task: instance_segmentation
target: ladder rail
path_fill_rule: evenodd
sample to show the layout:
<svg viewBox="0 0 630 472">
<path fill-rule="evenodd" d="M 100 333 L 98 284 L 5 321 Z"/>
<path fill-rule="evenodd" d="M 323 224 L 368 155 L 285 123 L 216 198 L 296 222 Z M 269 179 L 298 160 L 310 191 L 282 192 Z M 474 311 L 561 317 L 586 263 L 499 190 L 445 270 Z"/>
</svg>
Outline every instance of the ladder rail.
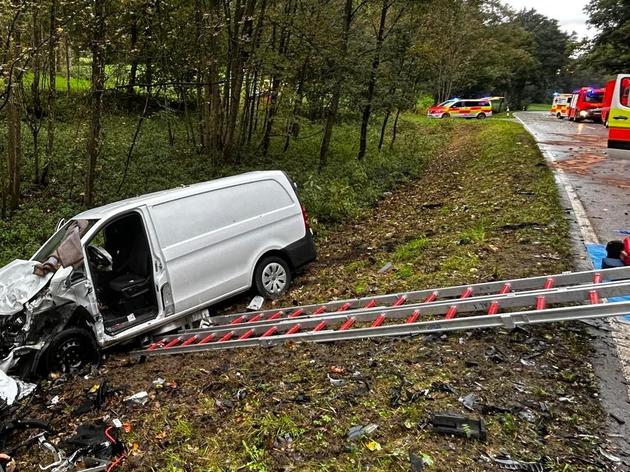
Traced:
<svg viewBox="0 0 630 472">
<path fill-rule="evenodd" d="M 325 308 L 328 312 L 335 311 L 345 305 L 350 304 L 350 309 L 358 309 L 371 303 L 382 306 L 393 303 L 402 296 L 405 296 L 408 302 L 417 302 L 425 298 L 434 292 L 438 292 L 440 298 L 459 297 L 464 290 L 470 287 L 475 295 L 488 295 L 499 292 L 507 282 L 513 291 L 521 291 L 541 289 L 550 278 L 554 280 L 555 287 L 561 287 L 592 282 L 605 276 L 606 280 L 611 281 L 630 279 L 630 266 L 608 269 L 577 272 L 566 272 L 553 275 L 547 275 L 507 280 L 495 281 L 438 288 L 432 288 L 416 291 L 395 293 L 370 297 L 363 297 L 351 299 L 337 300 L 325 303 L 304 305 L 299 307 L 306 313 L 319 309 Z M 294 311 L 298 307 L 282 307 L 271 309 L 216 316 L 212 317 L 216 324 L 226 323 L 243 316 L 248 318 L 258 316 L 263 317 L 272 316 L 277 313 L 287 314 Z"/>
<path fill-rule="evenodd" d="M 388 326 L 380 326 L 384 320 L 407 320 L 406 324 L 414 324 L 420 316 L 426 317 L 442 315 L 446 315 L 445 322 L 455 319 L 476 318 L 469 316 L 458 318 L 448 316 L 452 309 L 454 303 L 450 300 L 439 303 L 430 303 L 364 310 L 357 310 L 353 313 L 342 312 L 300 319 L 297 325 L 295 319 L 276 320 L 272 323 L 259 322 L 250 324 L 229 324 L 193 333 L 187 332 L 163 338 L 160 342 L 151 344 L 145 351 L 152 353 L 159 351 L 171 351 L 185 345 L 192 350 L 198 345 L 202 350 L 206 343 L 195 343 L 189 339 L 208 339 L 207 344 L 224 344 L 234 341 L 285 336 L 294 336 L 309 331 L 328 331 L 331 325 L 342 325 L 338 330 L 356 332 L 362 328 L 348 329 L 355 323 L 380 321 L 372 329 L 383 329 Z M 600 284 L 593 284 L 561 289 L 549 289 L 546 294 L 546 302 L 550 304 L 581 302 L 598 302 L 602 298 L 628 294 L 630 290 L 630 280 Z M 536 316 L 547 309 L 537 307 L 540 290 L 527 293 L 515 294 L 509 293 L 501 296 L 501 307 L 505 309 L 537 306 L 536 308 L 525 312 Z M 461 313 L 471 313 L 487 311 L 497 299 L 485 296 L 482 300 L 469 298 L 458 300 L 457 310 Z M 509 313 L 484 314 L 486 317 L 511 315 Z M 428 320 L 436 323 L 440 320 Z"/>
<path fill-rule="evenodd" d="M 493 302 L 497 302 L 502 309 L 519 306 L 534 305 L 539 296 L 552 296 L 547 299 L 547 303 L 563 303 L 567 301 L 578 301 L 578 298 L 570 298 L 576 294 L 587 294 L 594 290 L 599 291 L 600 297 L 625 295 L 630 293 L 630 280 L 622 281 L 607 282 L 596 284 L 587 284 L 570 287 L 556 287 L 523 292 L 507 292 L 496 294 L 456 299 L 438 300 L 394 306 L 377 306 L 370 308 L 328 312 L 324 312 L 317 315 L 307 315 L 303 314 L 297 317 L 278 317 L 271 320 L 262 319 L 252 322 L 245 321 L 237 324 L 215 324 L 209 327 L 189 330 L 169 336 L 164 337 L 169 340 L 182 335 L 202 335 L 214 332 L 229 331 L 237 328 L 270 328 L 276 326 L 282 321 L 288 321 L 292 323 L 299 323 L 305 320 L 317 320 L 345 318 L 367 314 L 381 314 L 388 315 L 400 313 L 408 313 L 414 310 L 419 310 L 426 314 L 440 314 L 444 308 L 451 309 L 454 305 L 460 313 L 464 312 L 488 310 Z M 565 294 L 565 296 L 558 297 L 558 294 Z M 584 295 L 584 300 L 588 299 Z M 601 295 L 605 293 L 610 295 Z"/>
<path fill-rule="evenodd" d="M 519 326 L 558 322 L 620 316 L 630 312 L 630 301 L 623 302 L 593 305 L 574 306 L 492 315 L 484 315 L 437 321 L 424 321 L 408 324 L 397 324 L 389 326 L 358 328 L 343 331 L 335 330 L 326 330 L 314 332 L 302 332 L 291 335 L 279 335 L 271 337 L 229 341 L 222 343 L 210 343 L 199 346 L 191 345 L 147 352 L 143 351 L 136 352 L 135 356 L 177 354 L 198 352 L 217 349 L 276 345 L 288 341 L 311 342 L 328 342 L 383 337 L 441 333 L 446 332 L 472 329 L 491 328 L 503 328 L 512 329 Z"/>
</svg>

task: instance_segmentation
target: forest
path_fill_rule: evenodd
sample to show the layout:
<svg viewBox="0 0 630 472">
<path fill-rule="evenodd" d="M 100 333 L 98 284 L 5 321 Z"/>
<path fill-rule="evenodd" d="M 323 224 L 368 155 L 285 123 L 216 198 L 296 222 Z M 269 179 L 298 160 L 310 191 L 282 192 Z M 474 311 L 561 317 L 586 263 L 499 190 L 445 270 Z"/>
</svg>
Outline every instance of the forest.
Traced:
<svg viewBox="0 0 630 472">
<path fill-rule="evenodd" d="M 556 21 L 531 10 L 516 11 L 495 0 L 0 0 L 0 173 L 2 194 L 0 227 L 3 248 L 42 238 L 33 234 L 33 221 L 48 231 L 59 216 L 71 216 L 73 211 L 129 196 L 254 168 L 282 167 L 292 172 L 312 206 L 316 219 L 333 221 L 355 211 L 394 182 L 412 175 L 422 166 L 422 136 L 409 127 L 427 105 L 455 96 L 503 96 L 513 109 L 548 100 L 552 93 L 588 83 L 601 83 L 607 75 L 627 65 L 627 54 L 610 53 L 620 25 L 628 23 L 628 10 L 620 0 L 592 0 L 587 11 L 600 33 L 592 43 L 563 32 Z"/>
</svg>

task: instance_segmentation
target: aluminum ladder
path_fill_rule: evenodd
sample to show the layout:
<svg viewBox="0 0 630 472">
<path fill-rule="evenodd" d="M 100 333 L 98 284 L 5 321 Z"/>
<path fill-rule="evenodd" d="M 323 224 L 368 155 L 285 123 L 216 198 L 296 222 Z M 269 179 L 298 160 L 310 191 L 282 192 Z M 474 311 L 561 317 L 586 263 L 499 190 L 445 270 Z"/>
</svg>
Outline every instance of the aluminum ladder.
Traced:
<svg viewBox="0 0 630 472">
<path fill-rule="evenodd" d="M 432 289 L 336 301 L 327 303 L 241 313 L 212 317 L 213 326 L 201 329 L 188 330 L 158 338 L 143 349 L 133 353 L 139 356 L 163 355 L 252 346 L 266 346 L 287 342 L 323 342 L 391 336 L 438 333 L 449 331 L 499 327 L 511 329 L 522 325 L 618 316 L 630 313 L 630 302 L 609 303 L 607 297 L 630 295 L 630 266 L 611 269 L 564 273 L 552 275 Z"/>
</svg>

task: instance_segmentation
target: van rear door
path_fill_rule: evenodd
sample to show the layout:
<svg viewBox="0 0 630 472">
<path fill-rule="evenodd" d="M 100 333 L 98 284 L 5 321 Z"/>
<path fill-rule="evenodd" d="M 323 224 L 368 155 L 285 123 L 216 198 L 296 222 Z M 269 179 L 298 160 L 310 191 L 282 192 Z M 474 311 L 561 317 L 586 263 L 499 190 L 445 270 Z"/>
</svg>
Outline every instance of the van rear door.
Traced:
<svg viewBox="0 0 630 472">
<path fill-rule="evenodd" d="M 608 118 L 609 127 L 608 140 L 608 148 L 615 149 L 630 150 L 630 74 L 621 74 L 617 76 L 614 88 L 610 110 Z"/>
</svg>

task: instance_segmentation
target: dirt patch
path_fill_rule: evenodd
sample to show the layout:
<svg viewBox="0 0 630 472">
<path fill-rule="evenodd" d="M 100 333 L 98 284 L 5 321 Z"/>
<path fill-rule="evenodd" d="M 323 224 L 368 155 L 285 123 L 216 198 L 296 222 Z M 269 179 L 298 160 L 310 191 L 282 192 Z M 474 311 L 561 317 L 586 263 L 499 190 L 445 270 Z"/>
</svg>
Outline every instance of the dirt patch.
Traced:
<svg viewBox="0 0 630 472">
<path fill-rule="evenodd" d="M 567 171 L 581 175 L 592 175 L 593 168 L 604 161 L 606 161 L 606 157 L 599 154 L 589 153 L 580 153 L 578 156 L 565 160 L 553 162 L 553 166 Z"/>
<path fill-rule="evenodd" d="M 72 432 L 78 423 L 109 416 L 131 424 L 132 431 L 124 436 L 130 453 L 121 470 L 260 470 L 409 470 L 409 452 L 426 457 L 434 470 L 498 471 L 491 458 L 505 451 L 516 459 L 537 461 L 546 455 L 548 470 L 613 470 L 611 463 L 600 455 L 599 448 L 609 449 L 603 429 L 596 381 L 587 360 L 591 350 L 588 337 L 579 326 L 565 324 L 509 332 L 494 330 L 446 335 L 314 345 L 300 344 L 157 358 L 139 364 L 123 353 L 109 355 L 99 370 L 85 377 L 44 382 L 22 414 L 50 420 L 60 437 Z M 571 267 L 566 226 L 551 174 L 530 137 L 518 124 L 489 122 L 460 124 L 445 154 L 431 162 L 424 177 L 401 187 L 360 218 L 318 235 L 319 259 L 297 280 L 295 288 L 275 305 L 312 302 L 443 285 L 558 272 Z M 486 419 L 489 438 L 484 442 L 434 433 L 427 423 L 432 413 L 449 411 Z M 71 413 L 103 378 L 108 380 L 114 391 L 102 407 L 75 418 Z M 346 439 L 350 427 L 377 424 L 376 431 L 353 442 Z M 147 389 L 151 400 L 143 407 L 123 402 L 125 395 Z M 38 457 L 26 455 L 17 458 L 24 470 L 35 470 Z M 471 412 L 458 399 L 472 393 L 476 399 Z M 393 270 L 379 275 L 378 271 L 387 262 L 393 262 Z M 160 377 L 165 381 L 161 388 L 152 383 Z M 61 401 L 49 406 L 55 394 Z"/>
</svg>

